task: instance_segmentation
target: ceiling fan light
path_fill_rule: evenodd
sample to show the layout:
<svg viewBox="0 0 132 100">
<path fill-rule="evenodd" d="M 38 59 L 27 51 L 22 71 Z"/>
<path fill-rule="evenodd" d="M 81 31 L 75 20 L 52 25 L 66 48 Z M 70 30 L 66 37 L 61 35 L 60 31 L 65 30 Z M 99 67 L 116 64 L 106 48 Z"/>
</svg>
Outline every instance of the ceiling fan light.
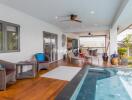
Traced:
<svg viewBox="0 0 132 100">
<path fill-rule="evenodd" d="M 90 14 L 95 14 L 95 11 L 91 10 L 93 11 L 90 11 Z"/>
<path fill-rule="evenodd" d="M 55 19 L 58 19 L 58 16 L 55 16 Z"/>
</svg>

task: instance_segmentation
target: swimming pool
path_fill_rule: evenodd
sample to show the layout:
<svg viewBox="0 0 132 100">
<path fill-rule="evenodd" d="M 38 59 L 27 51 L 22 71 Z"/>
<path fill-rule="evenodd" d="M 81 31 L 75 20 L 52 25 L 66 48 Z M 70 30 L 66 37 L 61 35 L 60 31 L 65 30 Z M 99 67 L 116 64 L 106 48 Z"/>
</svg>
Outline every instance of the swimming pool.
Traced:
<svg viewBox="0 0 132 100">
<path fill-rule="evenodd" d="M 64 89 L 57 97 L 56 100 L 132 100 L 132 71 L 129 69 L 111 68 L 100 68 L 96 67 L 92 68 L 93 67 L 89 66 L 81 70 L 78 74 Z"/>
</svg>

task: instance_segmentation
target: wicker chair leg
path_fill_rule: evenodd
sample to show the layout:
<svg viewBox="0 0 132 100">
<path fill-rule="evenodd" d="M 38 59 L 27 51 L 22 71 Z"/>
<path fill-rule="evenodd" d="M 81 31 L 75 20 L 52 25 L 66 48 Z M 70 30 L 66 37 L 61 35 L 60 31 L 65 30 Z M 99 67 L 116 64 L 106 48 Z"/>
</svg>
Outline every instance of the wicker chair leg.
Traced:
<svg viewBox="0 0 132 100">
<path fill-rule="evenodd" d="M 6 90 L 6 78 L 5 74 L 6 76 L 5 70 L 1 71 L 0 72 L 0 90 Z"/>
</svg>

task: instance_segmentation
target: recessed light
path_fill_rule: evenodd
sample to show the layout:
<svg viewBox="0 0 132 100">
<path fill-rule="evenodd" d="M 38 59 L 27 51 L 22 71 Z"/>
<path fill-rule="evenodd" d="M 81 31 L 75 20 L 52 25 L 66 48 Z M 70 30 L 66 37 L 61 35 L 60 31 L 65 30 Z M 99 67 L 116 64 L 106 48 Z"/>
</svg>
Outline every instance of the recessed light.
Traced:
<svg viewBox="0 0 132 100">
<path fill-rule="evenodd" d="M 94 26 L 98 26 L 98 24 L 94 24 Z"/>
<path fill-rule="evenodd" d="M 56 16 L 55 19 L 58 19 L 58 16 Z"/>
<path fill-rule="evenodd" d="M 90 11 L 90 14 L 95 14 L 95 11 Z"/>
</svg>

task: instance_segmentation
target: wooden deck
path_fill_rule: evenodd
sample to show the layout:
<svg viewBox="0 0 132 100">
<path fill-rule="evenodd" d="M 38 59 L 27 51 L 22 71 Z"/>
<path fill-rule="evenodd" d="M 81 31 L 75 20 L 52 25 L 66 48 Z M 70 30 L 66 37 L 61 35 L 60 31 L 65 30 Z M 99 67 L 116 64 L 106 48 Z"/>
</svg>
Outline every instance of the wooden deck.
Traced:
<svg viewBox="0 0 132 100">
<path fill-rule="evenodd" d="M 39 75 L 36 78 L 30 79 L 17 80 L 17 82 L 15 84 L 11 85 L 8 86 L 6 91 L 0 91 L 0 100 L 54 100 L 54 99 L 56 96 L 64 87 L 68 82 L 69 81 L 64 81 L 53 79 L 43 78 L 39 77 L 40 75 L 45 73 L 59 66 L 64 65 L 70 66 L 74 66 L 76 65 L 68 64 L 62 61 L 59 61 L 50 65 L 50 69 L 48 70 L 44 70 L 40 71 Z"/>
<path fill-rule="evenodd" d="M 57 67 L 62 65 L 63 67 L 63 65 L 67 66 L 71 66 L 80 67 L 77 65 L 70 64 L 68 63 L 63 61 L 60 61 L 50 64 L 50 69 L 48 70 L 41 70 L 36 78 L 30 79 L 17 80 L 17 82 L 15 84 L 8 86 L 6 91 L 0 91 L 0 100 L 54 100 L 54 99 L 56 96 L 64 87 L 68 82 L 68 81 L 57 80 L 55 79 L 44 78 L 38 77 L 41 75 Z M 100 66 L 111 67 L 111 64 L 109 63 L 105 65 L 103 63 L 101 59 L 100 60 L 98 64 L 96 58 L 93 62 L 94 65 Z M 84 66 L 79 66 L 82 67 Z"/>
</svg>

